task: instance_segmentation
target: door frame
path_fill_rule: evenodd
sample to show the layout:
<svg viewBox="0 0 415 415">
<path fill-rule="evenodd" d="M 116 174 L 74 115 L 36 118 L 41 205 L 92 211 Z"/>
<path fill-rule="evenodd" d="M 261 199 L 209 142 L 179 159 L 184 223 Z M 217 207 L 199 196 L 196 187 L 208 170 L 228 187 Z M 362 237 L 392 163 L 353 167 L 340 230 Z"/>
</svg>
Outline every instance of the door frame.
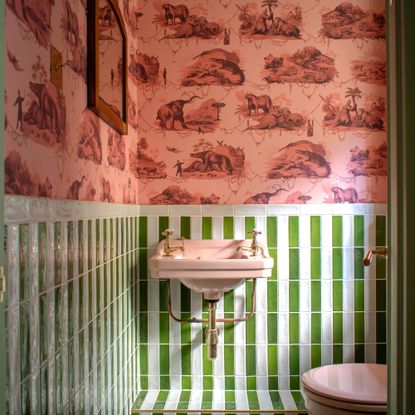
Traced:
<svg viewBox="0 0 415 415">
<path fill-rule="evenodd" d="M 414 355 L 415 345 L 415 263 L 411 260 L 415 246 L 415 216 L 412 212 L 415 205 L 415 28 L 413 20 L 415 13 L 415 4 L 413 0 L 388 0 L 386 4 L 388 11 L 388 61 L 389 153 L 389 235 L 388 239 L 390 253 L 388 287 L 388 407 L 388 414 L 393 415 L 411 415 L 415 409 L 415 359 Z"/>
<path fill-rule="evenodd" d="M 1 131 L 0 136 L 0 160 L 1 164 L 0 173 L 0 264 L 6 271 L 6 261 L 4 249 L 4 165 L 3 145 L 5 133 L 4 128 L 4 65 L 2 61 L 0 65 L 0 127 Z M 6 414 L 7 372 L 6 334 L 5 317 L 5 302 L 0 303 L 0 414 Z M 5 59 L 4 49 L 5 38 L 4 33 L 5 21 L 5 1 L 0 1 L 0 26 L 2 32 L 0 38 L 0 56 Z"/>
</svg>

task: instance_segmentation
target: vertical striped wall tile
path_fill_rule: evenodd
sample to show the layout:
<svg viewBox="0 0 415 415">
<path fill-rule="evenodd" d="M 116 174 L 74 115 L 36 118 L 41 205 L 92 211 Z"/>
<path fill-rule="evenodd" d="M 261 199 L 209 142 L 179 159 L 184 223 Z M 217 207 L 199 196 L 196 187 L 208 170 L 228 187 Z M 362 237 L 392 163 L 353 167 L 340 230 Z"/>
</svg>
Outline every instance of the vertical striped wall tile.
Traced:
<svg viewBox="0 0 415 415">
<path fill-rule="evenodd" d="M 7 303 L 9 368 L 17 368 L 8 380 L 15 387 L 10 396 L 9 410 L 43 413 L 46 409 L 66 413 L 98 412 L 111 414 L 127 411 L 140 391 L 150 390 L 141 397 L 141 403 L 151 409 L 264 409 L 301 408 L 304 403 L 298 391 L 301 373 L 311 367 L 333 362 L 362 361 L 384 362 L 386 353 L 386 269 L 384 260 L 377 258 L 373 268 L 363 269 L 359 262 L 367 247 L 386 245 L 386 220 L 383 214 L 295 214 L 275 214 L 268 216 L 256 210 L 237 209 L 235 217 L 211 207 L 203 217 L 200 209 L 177 210 L 163 209 L 141 217 L 115 214 L 106 217 L 74 216 L 69 222 L 43 218 L 43 222 L 29 221 L 8 223 L 9 286 Z M 203 328 L 195 323 L 186 327 L 171 320 L 167 312 L 167 286 L 165 282 L 151 279 L 148 272 L 147 261 L 167 226 L 173 229 L 176 237 L 181 235 L 196 239 L 246 238 L 253 227 L 259 228 L 276 263 L 271 279 L 258 281 L 256 297 L 257 309 L 254 318 L 247 323 L 220 324 L 220 343 L 216 363 L 207 360 Z M 184 317 L 206 317 L 202 296 L 172 282 L 173 312 Z M 249 310 L 252 282 L 248 281 L 225 295 L 218 304 L 218 317 L 243 316 Z"/>
</svg>

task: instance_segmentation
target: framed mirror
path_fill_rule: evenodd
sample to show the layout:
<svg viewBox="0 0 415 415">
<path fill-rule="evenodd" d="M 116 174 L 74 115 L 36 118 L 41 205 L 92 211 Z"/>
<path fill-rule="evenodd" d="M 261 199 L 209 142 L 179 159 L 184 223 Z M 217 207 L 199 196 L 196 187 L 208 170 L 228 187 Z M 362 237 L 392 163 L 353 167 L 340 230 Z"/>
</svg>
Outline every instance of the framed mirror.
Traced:
<svg viewBox="0 0 415 415">
<path fill-rule="evenodd" d="M 121 134 L 125 135 L 128 131 L 127 116 L 127 38 L 122 16 L 116 0 L 88 0 L 88 59 L 87 72 L 88 94 L 88 107 Z"/>
</svg>

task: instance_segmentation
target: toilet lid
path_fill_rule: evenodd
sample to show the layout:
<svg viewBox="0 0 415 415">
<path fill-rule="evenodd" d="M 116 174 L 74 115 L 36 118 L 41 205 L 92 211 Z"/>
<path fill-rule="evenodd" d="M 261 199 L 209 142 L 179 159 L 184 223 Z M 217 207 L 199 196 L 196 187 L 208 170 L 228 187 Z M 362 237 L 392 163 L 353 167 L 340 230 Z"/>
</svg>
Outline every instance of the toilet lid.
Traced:
<svg viewBox="0 0 415 415">
<path fill-rule="evenodd" d="M 318 395 L 338 400 L 358 403 L 380 405 L 386 405 L 387 401 L 387 366 L 376 364 L 340 364 L 336 365 L 330 365 L 313 369 L 307 372 L 302 377 L 303 386 Z"/>
</svg>

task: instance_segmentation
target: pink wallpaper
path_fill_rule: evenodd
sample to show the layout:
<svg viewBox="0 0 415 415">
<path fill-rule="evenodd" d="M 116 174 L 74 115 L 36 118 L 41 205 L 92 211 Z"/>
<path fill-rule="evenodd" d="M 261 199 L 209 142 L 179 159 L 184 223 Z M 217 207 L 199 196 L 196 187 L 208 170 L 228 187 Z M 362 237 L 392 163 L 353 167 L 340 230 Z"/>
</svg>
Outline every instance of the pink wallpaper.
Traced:
<svg viewBox="0 0 415 415">
<path fill-rule="evenodd" d="M 158 0 L 147 2 L 120 2 L 129 35 L 129 136 L 120 136 L 86 108 L 85 63 L 85 14 L 83 1 L 42 1 L 40 7 L 33 7 L 38 1 L 8 1 L 7 19 L 6 100 L 6 192 L 11 193 L 76 199 L 148 204 L 341 203 L 381 203 L 387 200 L 386 61 L 384 1 L 336 2 L 332 0 L 285 1 L 191 0 L 181 4 Z M 64 55 L 64 89 L 59 91 L 49 80 L 49 47 L 50 43 Z M 44 96 L 54 104 L 52 113 L 39 111 Z"/>
<path fill-rule="evenodd" d="M 53 197 L 53 198 L 104 201 L 124 203 L 137 203 L 138 184 L 134 172 L 130 169 L 129 156 L 136 149 L 138 138 L 137 92 L 133 82 L 129 80 L 129 136 L 121 136 L 86 108 L 86 0 L 7 0 L 6 18 L 5 99 L 6 131 L 5 156 L 6 192 L 12 194 Z M 63 55 L 63 90 L 56 87 L 50 80 L 50 48 L 51 44 Z M 126 19 L 130 50 L 137 50 L 137 33 L 134 14 L 139 11 L 126 0 L 119 5 Z"/>
</svg>

